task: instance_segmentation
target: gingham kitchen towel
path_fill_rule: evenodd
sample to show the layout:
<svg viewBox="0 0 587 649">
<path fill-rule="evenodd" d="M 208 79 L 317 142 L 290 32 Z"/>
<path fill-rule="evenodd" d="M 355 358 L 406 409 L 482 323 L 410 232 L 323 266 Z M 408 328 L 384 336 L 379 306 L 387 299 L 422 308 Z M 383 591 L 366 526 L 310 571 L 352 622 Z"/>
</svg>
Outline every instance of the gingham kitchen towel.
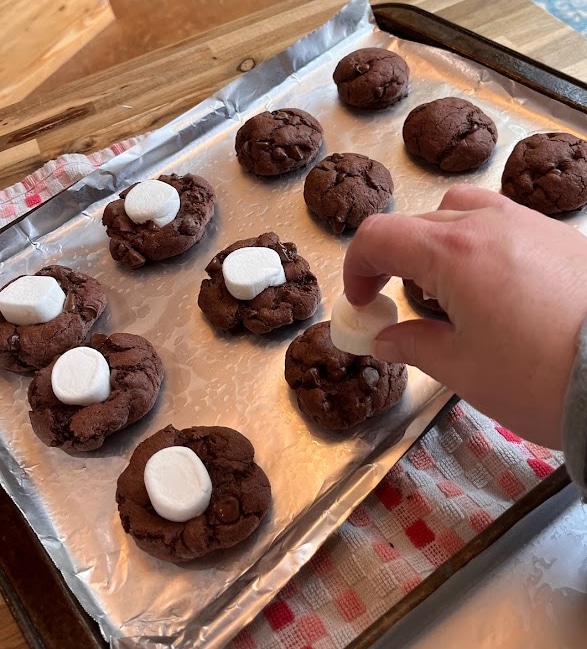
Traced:
<svg viewBox="0 0 587 649">
<path fill-rule="evenodd" d="M 230 649 L 342 649 L 484 529 L 562 463 L 562 455 L 526 442 L 481 414 L 466 403 L 461 402 L 447 414 L 396 464 L 379 485 L 317 552 L 310 561 L 264 609 L 231 643 Z"/>
</svg>

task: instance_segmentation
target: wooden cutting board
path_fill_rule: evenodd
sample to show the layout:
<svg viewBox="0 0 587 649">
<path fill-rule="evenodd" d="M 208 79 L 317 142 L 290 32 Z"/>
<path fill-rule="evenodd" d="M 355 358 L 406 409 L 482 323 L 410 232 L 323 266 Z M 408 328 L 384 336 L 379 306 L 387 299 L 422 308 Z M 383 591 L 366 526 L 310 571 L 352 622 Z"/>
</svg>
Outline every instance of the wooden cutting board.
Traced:
<svg viewBox="0 0 587 649">
<path fill-rule="evenodd" d="M 115 19 L 109 0 L 0 0 L 0 106 L 5 106 L 23 99 Z"/>
</svg>

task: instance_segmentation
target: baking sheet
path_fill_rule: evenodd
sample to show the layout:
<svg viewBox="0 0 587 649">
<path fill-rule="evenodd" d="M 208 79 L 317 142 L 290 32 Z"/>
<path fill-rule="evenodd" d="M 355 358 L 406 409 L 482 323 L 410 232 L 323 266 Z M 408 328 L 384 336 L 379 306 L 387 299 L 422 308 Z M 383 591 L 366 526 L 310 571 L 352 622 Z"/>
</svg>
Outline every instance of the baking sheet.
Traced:
<svg viewBox="0 0 587 649">
<path fill-rule="evenodd" d="M 163 647 L 222 646 L 314 552 L 325 536 L 337 527 L 351 507 L 365 496 L 397 458 L 401 445 L 388 450 L 408 422 L 441 388 L 415 369 L 411 369 L 408 393 L 398 409 L 345 435 L 326 433 L 308 423 L 298 411 L 283 378 L 283 356 L 290 340 L 312 322 L 324 320 L 341 289 L 341 263 L 350 236 L 336 237 L 309 217 L 300 194 L 306 171 L 265 182 L 242 173 L 233 151 L 234 136 L 243 121 L 260 111 L 295 105 L 315 115 L 325 128 L 325 144 L 319 157 L 346 150 L 366 153 L 389 167 L 397 187 L 390 210 L 406 212 L 433 209 L 446 189 L 457 180 L 497 189 L 504 161 L 515 141 L 536 130 L 567 130 L 585 137 L 584 117 L 478 66 L 441 51 L 398 40 L 376 29 L 366 1 L 351 2 L 333 21 L 277 58 L 258 68 L 101 169 L 1 236 L 1 283 L 56 261 L 92 274 L 104 284 L 110 305 L 95 330 L 110 333 L 123 330 L 146 336 L 157 347 L 168 373 L 155 411 L 131 429 L 109 440 L 101 451 L 75 457 L 43 446 L 31 432 L 25 408 L 15 406 L 25 400 L 28 379 L 3 374 L 0 380 L 0 464 L 3 486 L 23 511 L 81 604 L 96 620 L 113 647 Z M 258 534 L 237 549 L 181 567 L 160 562 L 140 552 L 120 527 L 114 499 L 115 483 L 137 443 L 169 422 L 179 427 L 196 424 L 232 426 L 247 435 L 255 445 L 257 460 L 273 483 L 274 505 Z M 197 294 L 209 258 L 232 241 L 271 230 L 296 243 L 318 277 L 324 296 L 315 318 L 266 337 L 220 335 L 209 327 L 196 306 Z M 123 270 L 110 259 L 100 218 L 104 205 L 132 181 L 175 171 L 202 174 L 214 185 L 218 199 L 217 213 L 203 241 L 180 258 L 137 271 Z M 408 112 L 419 103 L 450 94 L 470 98 L 493 117 L 501 136 L 490 165 L 468 175 L 440 175 L 421 168 L 405 155 L 400 129 Z M 338 103 L 330 74 L 343 54 L 367 45 L 386 46 L 406 57 L 412 72 L 410 96 L 391 110 L 364 115 L 349 111 Z M 396 280 L 387 289 L 398 300 L 402 317 L 413 317 Z M 571 221 L 581 227 L 584 213 L 577 213 Z M 410 431 L 414 435 L 422 428 L 420 420 Z"/>
</svg>

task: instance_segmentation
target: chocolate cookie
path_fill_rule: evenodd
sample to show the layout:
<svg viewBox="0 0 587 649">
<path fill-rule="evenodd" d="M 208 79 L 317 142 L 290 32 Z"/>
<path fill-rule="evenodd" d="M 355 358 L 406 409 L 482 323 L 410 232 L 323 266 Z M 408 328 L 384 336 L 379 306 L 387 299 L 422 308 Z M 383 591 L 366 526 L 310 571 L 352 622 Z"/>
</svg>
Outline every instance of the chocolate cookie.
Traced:
<svg viewBox="0 0 587 649">
<path fill-rule="evenodd" d="M 502 193 L 517 202 L 548 215 L 555 215 L 579 209 L 587 203 L 587 141 L 567 133 L 556 132 L 535 134 L 520 141 L 516 144 L 505 165 L 502 177 Z"/>
<path fill-rule="evenodd" d="M 333 79 L 337 87 L 339 98 L 345 103 L 356 108 L 369 109 L 384 109 L 396 103 L 408 95 L 409 77 L 409 69 L 405 60 L 400 56 L 383 48 L 363 48 L 351 53 L 340 60 L 333 73 Z"/>
<path fill-rule="evenodd" d="M 332 430 L 343 430 L 348 429 L 390 408 L 399 401 L 407 385 L 408 374 L 405 364 L 393 364 L 377 360 L 371 356 L 357 356 L 338 350 L 333 344 L 330 337 L 330 321 L 314 324 L 292 341 L 286 353 L 285 362 L 285 378 L 289 386 L 295 390 L 298 404 L 301 411 L 318 424 Z"/>
<path fill-rule="evenodd" d="M 235 148 L 238 161 L 248 171 L 260 176 L 277 176 L 304 167 L 316 157 L 322 143 L 323 135 L 323 128 L 314 117 L 305 111 L 294 108 L 285 108 L 270 112 L 266 111 L 249 119 L 237 132 Z"/>
<path fill-rule="evenodd" d="M 167 225 L 160 227 L 151 221 L 139 224 L 132 221 L 124 210 L 124 198 L 133 187 L 128 188 L 120 194 L 120 198 L 108 204 L 104 211 L 102 221 L 110 238 L 110 252 L 113 258 L 128 267 L 134 269 L 142 267 L 149 261 L 160 261 L 183 253 L 201 240 L 206 226 L 213 216 L 215 200 L 214 190 L 204 178 L 190 174 L 182 176 L 173 174 L 159 176 L 158 180 L 173 186 L 178 191 L 180 198 L 180 207 L 177 216 Z"/>
<path fill-rule="evenodd" d="M 394 188 L 390 173 L 382 164 L 363 155 L 354 153 L 336 153 L 319 162 L 307 175 L 304 186 L 304 199 L 313 214 L 328 223 L 336 234 L 340 234 L 347 228 L 356 229 L 367 216 L 381 211 L 389 204 Z"/>
<path fill-rule="evenodd" d="M 413 155 L 439 167 L 447 172 L 462 172 L 477 168 L 489 159 L 497 143 L 497 129 L 492 119 L 470 102 L 456 97 L 447 97 L 417 106 L 409 114 L 404 123 L 403 130 L 403 137 L 407 150 Z"/>
<path fill-rule="evenodd" d="M 298 255 L 296 244 L 289 242 L 283 244 L 275 233 L 269 232 L 254 238 L 238 241 L 218 253 L 205 268 L 210 278 L 202 282 L 198 299 L 198 304 L 212 325 L 221 329 L 234 333 L 244 329 L 256 334 L 264 334 L 276 328 L 309 318 L 314 314 L 321 299 L 321 294 L 316 278 L 305 259 Z M 240 248 L 256 246 L 266 247 L 275 251 L 281 259 L 287 283 L 277 286 L 269 286 L 251 300 L 241 300 L 234 297 L 227 289 L 222 270 L 223 261 L 232 252 Z"/>
<path fill-rule="evenodd" d="M 138 335 L 122 333 L 116 333 L 108 337 L 102 334 L 93 334 L 89 346 L 101 352 L 106 359 L 110 368 L 111 394 L 105 401 L 87 406 L 67 405 L 58 400 L 51 387 L 51 372 L 55 361 L 38 372 L 29 385 L 28 398 L 31 409 L 29 416 L 34 432 L 46 445 L 76 451 L 89 451 L 101 447 L 106 437 L 133 424 L 149 412 L 157 399 L 164 374 L 162 362 L 150 342 Z"/>
<path fill-rule="evenodd" d="M 403 279 L 403 284 L 405 292 L 409 300 L 417 308 L 421 310 L 426 314 L 430 314 L 446 318 L 448 317 L 446 313 L 435 298 L 424 297 L 424 291 L 412 280 Z"/>
<path fill-rule="evenodd" d="M 57 356 L 72 348 L 80 345 L 84 340 L 88 332 L 104 310 L 107 302 L 105 294 L 99 282 L 95 279 L 62 266 L 53 265 L 42 268 L 35 275 L 53 277 L 66 295 L 63 311 L 49 322 L 31 325 L 15 325 L 9 322 L 0 314 L 0 368 L 21 374 L 30 373 L 48 365 Z"/>
<path fill-rule="evenodd" d="M 217 550 L 232 547 L 250 536 L 259 525 L 271 504 L 271 489 L 269 481 L 262 469 L 254 462 L 254 449 L 249 440 L 233 429 L 216 426 L 196 426 L 181 430 L 169 425 L 138 445 L 127 467 L 118 479 L 116 497 L 123 529 L 133 537 L 138 547 L 161 560 L 176 562 L 185 562 Z M 183 523 L 169 521 L 158 515 L 151 505 L 144 481 L 144 469 L 149 458 L 157 452 L 171 446 L 186 446 L 196 453 L 208 471 L 212 485 L 211 502 L 203 513 Z"/>
</svg>

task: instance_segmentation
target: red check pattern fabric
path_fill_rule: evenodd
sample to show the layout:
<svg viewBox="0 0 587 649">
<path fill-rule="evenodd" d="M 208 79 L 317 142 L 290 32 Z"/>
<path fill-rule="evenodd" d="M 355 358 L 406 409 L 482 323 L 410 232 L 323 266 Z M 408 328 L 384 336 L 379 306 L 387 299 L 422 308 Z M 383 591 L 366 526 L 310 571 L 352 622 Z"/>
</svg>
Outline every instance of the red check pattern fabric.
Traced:
<svg viewBox="0 0 587 649">
<path fill-rule="evenodd" d="M 229 649 L 342 649 L 495 520 L 563 462 L 562 454 L 528 443 L 481 414 L 462 401 L 439 420 L 386 476 L 379 485 L 317 552 L 310 561 L 263 610 L 229 645 Z M 6 224 L 76 182 L 112 157 L 133 145 L 136 139 L 127 141 L 90 156 L 67 155 L 50 162 L 20 183 L 0 192 L 0 227 Z"/>
<path fill-rule="evenodd" d="M 101 151 L 87 155 L 77 154 L 68 154 L 48 162 L 41 168 L 26 177 L 21 181 L 5 189 L 0 191 L 0 229 L 24 214 L 75 183 L 115 156 L 125 151 L 138 142 L 142 136 L 117 143 Z"/>
<path fill-rule="evenodd" d="M 498 517 L 562 463 L 562 455 L 526 442 L 481 414 L 466 403 L 460 402 L 421 438 L 318 551 L 310 561 L 264 609 L 230 644 L 230 649 L 343 649 L 382 615 L 480 533 Z"/>
</svg>

